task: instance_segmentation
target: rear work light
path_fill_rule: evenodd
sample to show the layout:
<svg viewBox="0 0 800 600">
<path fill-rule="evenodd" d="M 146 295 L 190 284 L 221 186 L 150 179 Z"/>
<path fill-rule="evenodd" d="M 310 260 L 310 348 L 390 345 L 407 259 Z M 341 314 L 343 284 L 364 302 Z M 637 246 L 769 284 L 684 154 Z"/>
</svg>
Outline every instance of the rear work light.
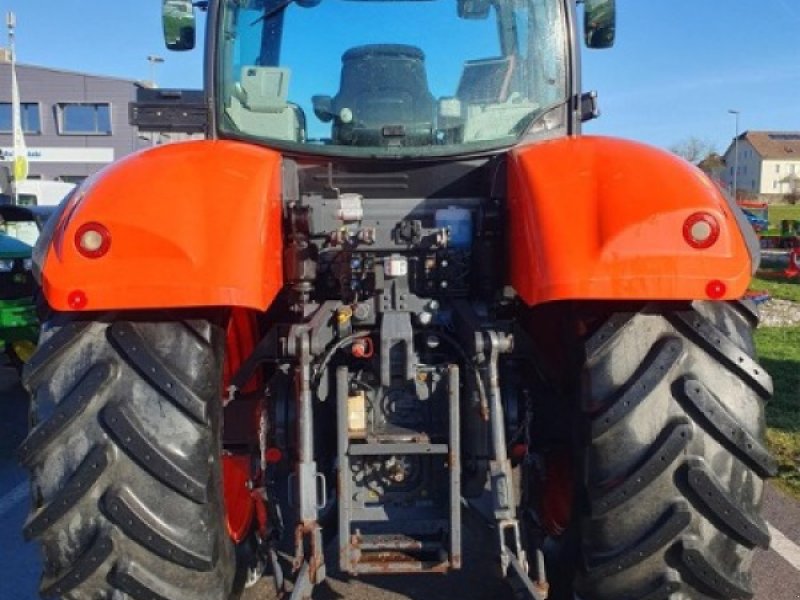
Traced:
<svg viewBox="0 0 800 600">
<path fill-rule="evenodd" d="M 720 226 L 716 217 L 709 213 L 703 212 L 698 212 L 689 216 L 684 223 L 683 230 L 683 234 L 684 238 L 689 245 L 696 249 L 705 249 L 710 247 L 715 244 L 719 237 L 720 233 Z"/>
<path fill-rule="evenodd" d="M 98 223 L 90 222 L 79 227 L 75 235 L 75 244 L 77 249 L 80 254 L 86 257 L 95 259 L 104 256 L 109 250 L 111 243 L 111 237 L 109 232 L 106 227 Z"/>
</svg>

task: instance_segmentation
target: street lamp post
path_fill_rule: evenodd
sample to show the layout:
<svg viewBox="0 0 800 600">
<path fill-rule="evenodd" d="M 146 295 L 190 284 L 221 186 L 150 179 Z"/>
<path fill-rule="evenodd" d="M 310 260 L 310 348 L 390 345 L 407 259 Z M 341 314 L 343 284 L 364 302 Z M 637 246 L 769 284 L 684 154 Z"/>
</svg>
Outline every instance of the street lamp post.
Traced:
<svg viewBox="0 0 800 600">
<path fill-rule="evenodd" d="M 154 55 L 148 55 L 147 60 L 150 64 L 150 82 L 153 88 L 157 87 L 155 75 L 155 71 L 156 65 L 164 63 L 164 58 Z"/>
<path fill-rule="evenodd" d="M 156 55 L 148 55 L 147 60 L 150 65 L 150 84 L 153 89 L 157 88 L 156 77 L 155 75 L 156 65 L 164 63 L 164 58 Z M 157 134 L 154 132 L 150 132 L 150 138 L 151 146 L 156 146 L 158 142 Z"/>
<path fill-rule="evenodd" d="M 734 150 L 734 162 L 733 185 L 732 192 L 734 200 L 737 201 L 738 175 L 738 168 L 739 154 L 738 150 L 739 134 L 739 120 L 740 112 L 739 110 L 729 109 L 728 112 L 735 116 L 735 127 Z"/>
</svg>

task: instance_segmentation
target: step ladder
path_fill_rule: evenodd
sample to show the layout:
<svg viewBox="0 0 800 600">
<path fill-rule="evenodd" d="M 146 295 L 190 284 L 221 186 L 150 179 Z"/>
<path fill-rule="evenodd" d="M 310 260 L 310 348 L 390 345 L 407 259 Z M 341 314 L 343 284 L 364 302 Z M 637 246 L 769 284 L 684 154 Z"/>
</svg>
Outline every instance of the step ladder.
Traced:
<svg viewBox="0 0 800 600">
<path fill-rule="evenodd" d="M 339 530 L 339 558 L 341 571 L 353 575 L 376 573 L 439 573 L 461 568 L 461 534 L 459 372 L 458 365 L 449 365 L 444 374 L 446 381 L 447 431 L 444 436 L 436 436 L 424 431 L 412 432 L 354 433 L 349 418 L 352 410 L 347 367 L 339 367 L 336 372 Z M 425 484 L 412 491 L 413 482 L 409 482 L 408 492 L 398 493 L 376 491 L 371 485 L 366 464 L 412 464 L 417 477 L 425 478 Z"/>
</svg>

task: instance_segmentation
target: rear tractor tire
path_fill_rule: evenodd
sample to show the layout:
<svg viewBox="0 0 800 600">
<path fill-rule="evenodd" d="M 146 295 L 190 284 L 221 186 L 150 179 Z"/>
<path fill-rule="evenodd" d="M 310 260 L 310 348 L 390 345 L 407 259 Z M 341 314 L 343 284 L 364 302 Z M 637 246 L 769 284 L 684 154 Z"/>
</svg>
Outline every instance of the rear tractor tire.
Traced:
<svg viewBox="0 0 800 600">
<path fill-rule="evenodd" d="M 134 316 L 53 314 L 43 326 L 39 348 L 24 370 L 24 383 L 31 394 L 31 432 L 20 448 L 20 460 L 31 472 L 32 510 L 24 529 L 25 537 L 40 542 L 45 565 L 40 588 L 42 596 L 84 600 L 128 598 L 139 600 L 225 600 L 229 596 L 235 569 L 233 549 L 225 529 L 220 460 L 221 399 L 221 366 L 226 332 L 212 320 L 193 314 L 142 313 Z"/>
<path fill-rule="evenodd" d="M 585 448 L 583 518 L 580 525 L 582 561 L 576 579 L 576 593 L 584 600 L 723 600 L 753 598 L 750 573 L 754 549 L 769 547 L 770 537 L 767 526 L 759 513 L 765 477 L 775 474 L 775 464 L 764 444 L 764 405 L 772 393 L 772 379 L 755 360 L 752 334 L 758 315 L 750 304 L 700 302 L 682 307 L 652 305 L 636 312 L 614 314 L 586 341 L 582 400 L 589 438 Z"/>
</svg>

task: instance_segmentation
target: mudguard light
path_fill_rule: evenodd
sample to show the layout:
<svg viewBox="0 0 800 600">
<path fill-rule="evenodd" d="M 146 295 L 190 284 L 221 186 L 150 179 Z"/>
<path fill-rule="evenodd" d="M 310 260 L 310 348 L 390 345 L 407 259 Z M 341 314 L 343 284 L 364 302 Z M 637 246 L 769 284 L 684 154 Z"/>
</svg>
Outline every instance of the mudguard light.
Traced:
<svg viewBox="0 0 800 600">
<path fill-rule="evenodd" d="M 106 227 L 98 223 L 91 222 L 83 225 L 78 229 L 75 235 L 75 244 L 78 251 L 82 256 L 94 259 L 102 257 L 108 252 L 111 244 L 111 237 Z"/>
<path fill-rule="evenodd" d="M 711 247 L 718 240 L 720 233 L 720 227 L 716 218 L 709 213 L 703 212 L 698 212 L 689 216 L 686 220 L 683 227 L 683 232 L 684 238 L 689 245 L 696 249 L 705 249 Z"/>
</svg>

